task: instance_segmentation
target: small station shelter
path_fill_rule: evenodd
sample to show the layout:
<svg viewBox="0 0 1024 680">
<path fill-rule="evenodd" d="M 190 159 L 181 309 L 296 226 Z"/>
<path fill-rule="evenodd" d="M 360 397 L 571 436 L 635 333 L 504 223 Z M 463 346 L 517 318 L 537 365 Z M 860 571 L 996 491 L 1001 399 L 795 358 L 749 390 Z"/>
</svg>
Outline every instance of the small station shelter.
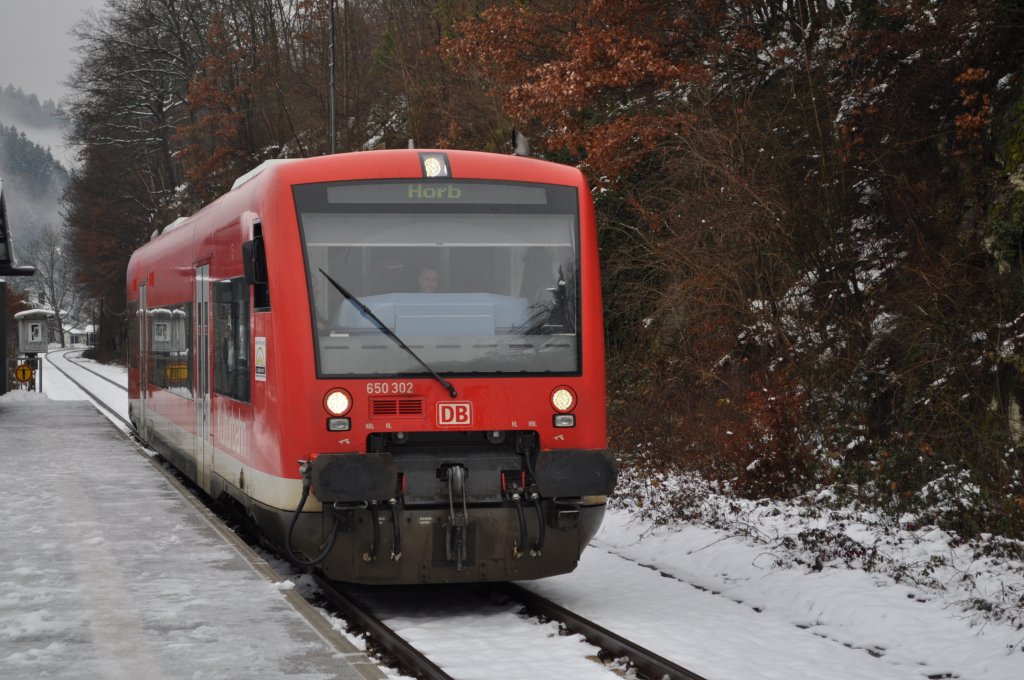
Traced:
<svg viewBox="0 0 1024 680">
<path fill-rule="evenodd" d="M 34 267 L 24 266 L 19 266 L 15 258 L 11 233 L 7 215 L 2 179 L 0 179 L 0 395 L 7 393 L 9 373 L 7 369 L 8 362 L 7 329 L 7 319 L 6 315 L 7 301 L 6 277 L 13 276 L 27 276 L 35 273 Z"/>
</svg>

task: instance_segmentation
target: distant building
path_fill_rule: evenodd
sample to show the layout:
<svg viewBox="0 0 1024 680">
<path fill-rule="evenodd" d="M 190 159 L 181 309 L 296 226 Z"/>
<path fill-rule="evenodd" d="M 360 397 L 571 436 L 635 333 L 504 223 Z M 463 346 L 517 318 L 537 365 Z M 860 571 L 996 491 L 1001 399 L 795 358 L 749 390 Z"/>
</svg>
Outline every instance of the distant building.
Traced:
<svg viewBox="0 0 1024 680">
<path fill-rule="evenodd" d="M 91 324 L 86 324 L 81 326 L 75 327 L 65 326 L 63 331 L 66 345 L 88 345 L 90 346 L 95 344 L 98 331 L 98 326 Z"/>
</svg>

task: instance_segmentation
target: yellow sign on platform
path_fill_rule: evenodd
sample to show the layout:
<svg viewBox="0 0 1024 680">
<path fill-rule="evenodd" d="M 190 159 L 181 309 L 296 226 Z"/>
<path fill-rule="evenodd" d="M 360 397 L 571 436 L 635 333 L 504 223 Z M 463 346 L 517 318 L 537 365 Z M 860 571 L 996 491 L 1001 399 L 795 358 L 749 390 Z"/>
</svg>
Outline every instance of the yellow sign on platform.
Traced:
<svg viewBox="0 0 1024 680">
<path fill-rule="evenodd" d="M 23 363 L 18 365 L 15 371 L 15 376 L 18 381 L 22 383 L 27 383 L 33 379 L 34 373 L 32 367 Z"/>
</svg>

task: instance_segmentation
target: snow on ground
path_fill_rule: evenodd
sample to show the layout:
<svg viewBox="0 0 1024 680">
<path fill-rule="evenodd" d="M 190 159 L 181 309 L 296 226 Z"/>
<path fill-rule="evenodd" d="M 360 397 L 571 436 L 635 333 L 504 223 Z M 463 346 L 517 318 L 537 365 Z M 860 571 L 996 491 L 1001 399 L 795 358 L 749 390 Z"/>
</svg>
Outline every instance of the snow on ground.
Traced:
<svg viewBox="0 0 1024 680">
<path fill-rule="evenodd" d="M 80 390 L 53 365 L 73 370 L 77 362 L 90 369 L 123 386 L 119 387 L 87 371 L 77 371 L 72 374 L 108 408 L 112 408 L 123 418 L 128 419 L 127 374 L 124 367 L 100 364 L 80 357 L 81 348 L 66 352 L 55 349 L 46 355 L 42 373 L 43 391 L 51 400 L 92 400 Z M 126 429 L 122 424 L 114 422 L 122 429 Z"/>
<path fill-rule="evenodd" d="M 300 678 L 322 680 L 357 677 L 340 661 L 340 655 L 291 607 L 280 590 L 257 573 L 165 479 L 87 403 L 14 393 L 0 398 L 0 511 L 0 678 L 11 680 L 42 678 L 171 679 Z"/>
<path fill-rule="evenodd" d="M 655 527 L 638 523 L 625 511 L 610 512 L 602 529 L 575 573 L 530 584 L 534 589 L 627 636 L 651 641 L 651 649 L 709 678 L 905 678 L 950 677 L 998 680 L 1024 679 L 1024 632 L 1013 625 L 991 621 L 983 623 L 957 605 L 959 594 L 897 583 L 891 577 L 843 567 L 814 570 L 802 565 L 788 566 L 760 542 L 698 525 Z M 1021 583 L 1020 564 L 1015 572 L 1007 568 L 1003 578 Z"/>
<path fill-rule="evenodd" d="M 710 679 L 771 678 L 827 680 L 948 677 L 976 680 L 1019 680 L 1024 677 L 1024 631 L 1006 619 L 986 618 L 963 605 L 975 596 L 1024 593 L 1024 564 L 996 557 L 979 557 L 966 548 L 951 547 L 949 536 L 935 529 L 895 533 L 876 545 L 891 569 L 870 572 L 839 560 L 811 566 L 783 548 L 786 536 L 814 530 L 838 531 L 869 543 L 875 530 L 867 517 L 862 525 L 827 513 L 808 514 L 797 508 L 763 503 L 730 503 L 743 532 L 717 529 L 697 523 L 655 526 L 620 508 L 609 511 L 602 528 L 574 573 L 524 584 L 675 661 Z M 461 644 L 471 631 L 498 629 L 498 637 L 519 635 L 526 656 L 531 638 L 507 625 L 509 612 L 460 610 L 442 622 L 410 613 L 400 623 L 424 648 L 436 651 L 456 677 L 510 677 L 515 664 L 486 644 Z M 46 391 L 53 398 L 76 398 L 70 384 L 61 384 L 50 371 Z M 527 673 L 523 677 L 578 677 L 579 667 L 553 665 L 549 674 Z M 566 643 L 580 647 L 580 659 L 594 650 L 571 637 Z M 555 635 L 549 624 L 535 623 L 544 635 Z M 7 399 L 32 398 L 10 394 Z"/>
<path fill-rule="evenodd" d="M 519 614 L 520 605 L 510 602 L 492 602 L 476 596 L 470 586 L 425 586 L 363 589 L 373 591 L 367 598 L 373 605 L 374 612 L 391 628 L 425 654 L 448 674 L 459 680 L 536 680 L 540 678 L 583 680 L 618 680 L 615 670 L 594 661 L 600 651 L 578 635 L 562 636 L 556 622 L 540 623 Z"/>
</svg>

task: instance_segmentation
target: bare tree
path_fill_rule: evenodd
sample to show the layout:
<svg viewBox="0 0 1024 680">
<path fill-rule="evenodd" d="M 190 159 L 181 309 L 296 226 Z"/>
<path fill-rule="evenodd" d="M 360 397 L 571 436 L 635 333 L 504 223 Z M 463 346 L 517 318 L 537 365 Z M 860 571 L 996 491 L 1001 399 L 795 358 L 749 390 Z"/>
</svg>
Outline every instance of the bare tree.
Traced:
<svg viewBox="0 0 1024 680">
<path fill-rule="evenodd" d="M 77 322 L 83 302 L 83 297 L 80 286 L 76 282 L 73 262 L 70 251 L 66 246 L 62 234 L 51 225 L 47 225 L 27 249 L 25 259 L 36 268 L 36 274 L 29 284 L 29 288 L 42 303 L 52 309 L 60 339 L 61 347 L 65 346 L 63 330 L 65 320 Z"/>
</svg>

